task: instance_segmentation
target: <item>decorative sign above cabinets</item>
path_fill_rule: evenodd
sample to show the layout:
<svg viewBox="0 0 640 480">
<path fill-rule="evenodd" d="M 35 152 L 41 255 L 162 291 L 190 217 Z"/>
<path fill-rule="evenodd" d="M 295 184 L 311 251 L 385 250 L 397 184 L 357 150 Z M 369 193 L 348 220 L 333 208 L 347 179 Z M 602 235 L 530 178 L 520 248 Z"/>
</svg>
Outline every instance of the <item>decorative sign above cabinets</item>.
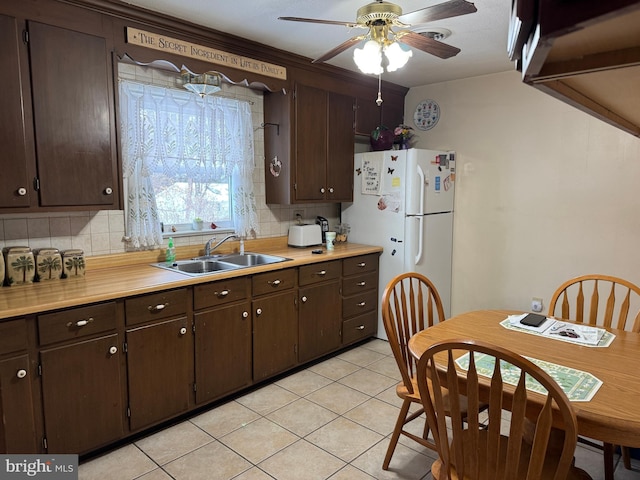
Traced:
<svg viewBox="0 0 640 480">
<path fill-rule="evenodd" d="M 167 52 L 216 64 L 230 67 L 235 69 L 252 72 L 277 79 L 286 80 L 287 76 L 286 68 L 281 66 L 230 53 L 181 40 L 133 28 L 127 26 L 127 42 L 133 44 L 152 49 Z"/>
</svg>

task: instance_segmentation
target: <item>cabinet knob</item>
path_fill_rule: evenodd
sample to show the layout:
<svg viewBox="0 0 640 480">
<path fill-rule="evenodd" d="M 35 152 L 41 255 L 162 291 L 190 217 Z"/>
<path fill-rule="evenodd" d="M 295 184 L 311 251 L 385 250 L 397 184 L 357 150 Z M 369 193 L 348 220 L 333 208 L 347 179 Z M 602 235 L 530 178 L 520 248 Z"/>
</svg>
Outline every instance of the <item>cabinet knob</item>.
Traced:
<svg viewBox="0 0 640 480">
<path fill-rule="evenodd" d="M 21 188 L 18 188 L 17 192 L 19 196 L 25 196 L 27 193 L 27 189 L 23 187 L 19 187 Z"/>
<path fill-rule="evenodd" d="M 320 193 L 324 194 L 325 193 L 325 189 L 323 186 L 320 190 Z"/>
<path fill-rule="evenodd" d="M 249 315 L 247 311 L 245 311 L 242 313 L 242 317 L 244 318 L 248 318 Z"/>
<path fill-rule="evenodd" d="M 256 314 L 259 315 L 263 314 L 262 313 L 262 309 L 261 308 L 257 308 L 256 310 Z"/>
<path fill-rule="evenodd" d="M 220 292 L 215 292 L 214 294 L 219 297 L 224 297 L 228 295 L 229 295 L 230 291 L 228 290 L 224 290 Z"/>
<path fill-rule="evenodd" d="M 104 192 L 106 195 L 110 195 L 114 192 L 113 191 L 111 187 L 106 187 L 108 188 L 105 188 Z"/>
<path fill-rule="evenodd" d="M 27 374 L 27 371 L 24 369 L 20 369 L 19 371 L 18 369 L 16 376 L 20 379 L 25 378 Z"/>
<path fill-rule="evenodd" d="M 363 268 L 367 265 L 366 264 L 365 262 L 362 262 L 357 265 L 357 266 L 361 268 Z"/>
<path fill-rule="evenodd" d="M 365 326 L 363 325 L 361 325 L 355 328 L 358 330 L 364 330 L 365 328 Z"/>
<path fill-rule="evenodd" d="M 187 329 L 186 327 L 182 327 L 180 330 L 180 335 L 185 335 L 187 333 Z"/>
<path fill-rule="evenodd" d="M 118 352 L 118 348 L 115 346 L 113 346 L 109 348 L 109 353 L 112 355 L 116 354 Z"/>
<path fill-rule="evenodd" d="M 329 193 L 334 193 L 334 189 L 333 187 L 329 187 Z"/>
<path fill-rule="evenodd" d="M 326 275 L 326 270 L 322 270 L 315 273 L 317 274 L 315 275 L 322 276 Z"/>
<path fill-rule="evenodd" d="M 305 302 L 309 299 L 305 296 L 302 296 L 301 299 L 302 302 L 305 303 L 307 303 Z"/>
<path fill-rule="evenodd" d="M 281 283 L 281 280 L 275 279 L 277 280 L 271 281 L 266 282 L 270 285 L 274 287 L 278 287 Z"/>
<path fill-rule="evenodd" d="M 357 286 L 362 286 L 360 287 L 366 286 L 366 282 L 364 281 L 360 282 L 359 283 L 358 281 Z"/>
<path fill-rule="evenodd" d="M 358 302 L 357 306 L 362 307 L 363 307 L 367 304 L 365 303 L 367 302 L 363 301 L 359 303 Z"/>
</svg>

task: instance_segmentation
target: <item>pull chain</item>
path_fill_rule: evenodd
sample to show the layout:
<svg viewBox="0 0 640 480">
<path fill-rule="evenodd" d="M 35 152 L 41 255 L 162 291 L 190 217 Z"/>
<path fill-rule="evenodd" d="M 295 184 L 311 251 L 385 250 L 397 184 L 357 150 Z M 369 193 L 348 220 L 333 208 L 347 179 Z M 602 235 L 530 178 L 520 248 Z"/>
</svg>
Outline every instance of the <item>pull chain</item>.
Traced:
<svg viewBox="0 0 640 480">
<path fill-rule="evenodd" d="M 381 95 L 381 74 L 379 74 L 378 77 L 379 77 L 378 94 L 376 102 L 376 104 L 380 107 L 383 102 Z"/>
</svg>

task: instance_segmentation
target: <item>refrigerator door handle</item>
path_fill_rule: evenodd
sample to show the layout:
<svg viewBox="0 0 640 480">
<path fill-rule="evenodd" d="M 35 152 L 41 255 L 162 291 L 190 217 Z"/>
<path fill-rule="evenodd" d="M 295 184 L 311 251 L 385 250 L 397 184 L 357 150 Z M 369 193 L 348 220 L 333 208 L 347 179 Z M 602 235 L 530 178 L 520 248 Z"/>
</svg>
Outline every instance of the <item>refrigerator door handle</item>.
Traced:
<svg viewBox="0 0 640 480">
<path fill-rule="evenodd" d="M 417 253 L 415 259 L 415 265 L 422 259 L 423 250 L 424 214 L 425 185 L 425 175 L 420 165 L 417 165 L 417 171 L 419 179 L 420 193 L 420 201 L 418 213 L 418 248 Z"/>
</svg>

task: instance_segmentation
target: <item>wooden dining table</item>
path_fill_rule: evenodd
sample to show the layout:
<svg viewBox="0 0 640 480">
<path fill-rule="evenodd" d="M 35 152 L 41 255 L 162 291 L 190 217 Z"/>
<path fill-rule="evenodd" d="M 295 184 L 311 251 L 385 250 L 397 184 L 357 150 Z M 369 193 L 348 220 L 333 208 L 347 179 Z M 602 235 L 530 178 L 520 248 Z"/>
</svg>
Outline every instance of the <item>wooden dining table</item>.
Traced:
<svg viewBox="0 0 640 480">
<path fill-rule="evenodd" d="M 608 347 L 587 346 L 568 342 L 544 336 L 508 329 L 499 324 L 510 315 L 516 315 L 524 312 L 502 310 L 481 310 L 460 314 L 419 332 L 409 340 L 409 349 L 416 359 L 432 345 L 443 340 L 462 339 L 480 340 L 501 346 L 521 355 L 534 358 L 591 373 L 603 382 L 590 401 L 571 402 L 577 417 L 579 435 L 612 444 L 640 448 L 640 334 L 621 330 L 607 329 L 617 336 Z"/>
</svg>

